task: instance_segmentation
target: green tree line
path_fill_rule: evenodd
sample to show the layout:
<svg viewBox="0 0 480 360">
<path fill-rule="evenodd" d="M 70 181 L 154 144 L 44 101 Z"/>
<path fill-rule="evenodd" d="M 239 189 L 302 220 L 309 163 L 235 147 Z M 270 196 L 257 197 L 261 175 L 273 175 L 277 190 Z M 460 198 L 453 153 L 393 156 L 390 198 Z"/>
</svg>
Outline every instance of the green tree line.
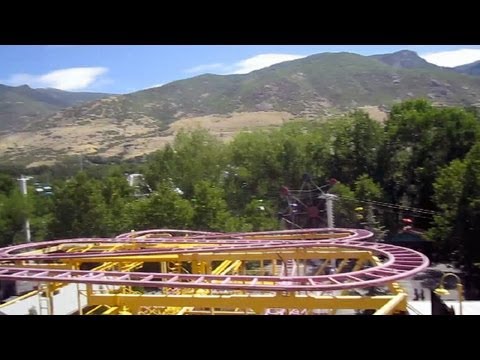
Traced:
<svg viewBox="0 0 480 360">
<path fill-rule="evenodd" d="M 30 218 L 33 241 L 90 236 L 111 236 L 126 231 L 153 228 L 177 228 L 219 231 L 252 231 L 277 229 L 281 226 L 278 215 L 283 205 L 279 190 L 283 185 L 296 190 L 302 185 L 302 174 L 309 174 L 321 186 L 331 177 L 340 181 L 330 190 L 341 197 L 335 204 L 337 226 L 361 227 L 355 208 L 363 205 L 368 223 L 376 229 L 386 229 L 392 234 L 399 230 L 402 213 L 366 204 L 360 201 L 377 201 L 436 211 L 436 215 L 415 218 L 415 225 L 425 231 L 440 253 L 448 254 L 457 249 L 468 263 L 479 262 L 480 246 L 477 238 L 480 232 L 480 120 L 477 111 L 459 107 L 437 107 L 422 99 L 402 102 L 394 106 L 383 123 L 374 120 L 360 110 L 332 119 L 298 120 L 272 130 L 242 132 L 229 142 L 223 142 L 204 130 L 180 131 L 172 143 L 150 155 L 144 163 L 123 163 L 115 165 L 87 166 L 81 171 L 73 165 L 77 160 L 71 159 L 54 167 L 30 170 L 29 174 L 47 180 L 55 187 L 53 196 L 38 196 L 30 184 L 28 197 L 19 194 L 16 178 L 22 169 L 0 169 L 0 245 L 23 241 L 23 219 Z M 152 192 L 145 196 L 137 196 L 126 180 L 126 172 L 142 173 Z"/>
</svg>

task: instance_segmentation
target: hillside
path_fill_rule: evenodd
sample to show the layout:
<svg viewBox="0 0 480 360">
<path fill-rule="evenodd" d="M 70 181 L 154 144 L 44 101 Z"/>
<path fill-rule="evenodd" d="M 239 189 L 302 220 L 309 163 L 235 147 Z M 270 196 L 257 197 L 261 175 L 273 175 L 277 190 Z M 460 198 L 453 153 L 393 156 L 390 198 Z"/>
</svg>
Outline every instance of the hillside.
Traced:
<svg viewBox="0 0 480 360">
<path fill-rule="evenodd" d="M 97 100 L 110 94 L 93 93 L 71 92 L 54 89 L 33 89 L 26 85 L 15 87 L 8 86 L 0 84 L 0 133 L 3 131 L 14 131 L 20 129 L 33 120 L 45 117 L 67 107 L 78 105 L 88 101 Z"/>
<path fill-rule="evenodd" d="M 386 64 L 390 65 L 396 68 L 415 69 L 424 69 L 437 70 L 442 68 L 438 66 L 430 63 L 429 63 L 414 52 L 409 50 L 405 50 L 397 52 L 388 54 L 384 54 L 374 55 L 370 57 L 376 59 Z"/>
<path fill-rule="evenodd" d="M 480 61 L 477 61 L 472 63 L 455 67 L 453 70 L 458 72 L 461 73 L 476 76 L 480 76 Z"/>
<path fill-rule="evenodd" d="M 0 154 L 5 158 L 30 158 L 33 152 L 41 162 L 53 160 L 60 154 L 79 154 L 101 156 L 137 157 L 155 150 L 171 139 L 182 124 L 195 124 L 212 128 L 215 133 L 226 138 L 245 128 L 276 126 L 293 118 L 312 118 L 336 114 L 360 107 L 364 107 L 378 113 L 396 102 L 410 98 L 425 97 L 437 104 L 457 105 L 470 105 L 477 102 L 480 95 L 480 79 L 430 64 L 411 51 L 402 51 L 397 53 L 372 56 L 365 56 L 349 53 L 323 53 L 292 61 L 282 63 L 243 75 L 217 75 L 207 74 L 126 95 L 112 96 L 69 108 L 46 117 L 31 122 L 21 130 L 7 137 L 0 138 Z"/>
</svg>

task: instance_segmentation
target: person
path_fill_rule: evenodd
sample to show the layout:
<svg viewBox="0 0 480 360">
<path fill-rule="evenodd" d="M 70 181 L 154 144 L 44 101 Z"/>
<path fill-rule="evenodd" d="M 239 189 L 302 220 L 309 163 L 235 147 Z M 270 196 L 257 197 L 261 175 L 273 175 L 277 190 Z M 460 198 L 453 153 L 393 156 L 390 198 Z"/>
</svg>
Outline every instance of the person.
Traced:
<svg viewBox="0 0 480 360">
<path fill-rule="evenodd" d="M 424 289 L 422 288 L 420 292 L 420 298 L 421 300 L 425 300 Z"/>
<path fill-rule="evenodd" d="M 414 291 L 414 301 L 420 300 L 419 299 L 419 294 L 417 288 L 415 288 Z"/>
</svg>

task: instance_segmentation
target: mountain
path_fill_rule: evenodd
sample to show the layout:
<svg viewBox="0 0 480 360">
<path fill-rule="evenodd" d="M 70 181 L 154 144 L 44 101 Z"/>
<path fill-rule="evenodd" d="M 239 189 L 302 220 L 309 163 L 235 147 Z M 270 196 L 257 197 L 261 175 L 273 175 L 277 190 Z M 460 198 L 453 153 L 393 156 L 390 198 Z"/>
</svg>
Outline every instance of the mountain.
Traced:
<svg viewBox="0 0 480 360">
<path fill-rule="evenodd" d="M 45 89 L 36 89 L 37 92 L 44 94 L 50 98 L 59 101 L 60 105 L 62 108 L 79 105 L 85 102 L 96 100 L 113 95 L 105 93 L 81 92 L 72 92 L 51 88 L 47 88 Z"/>
<path fill-rule="evenodd" d="M 452 69 L 457 72 L 474 76 L 480 76 L 480 61 L 477 61 L 472 63 L 455 67 Z"/>
<path fill-rule="evenodd" d="M 396 68 L 413 69 L 439 69 L 440 67 L 436 65 L 429 63 L 418 55 L 417 53 L 409 50 L 404 50 L 389 54 L 384 54 L 374 55 L 370 58 L 375 58 L 388 65 L 390 65 Z"/>
<path fill-rule="evenodd" d="M 33 153 L 42 162 L 54 160 L 60 154 L 80 154 L 98 157 L 111 157 L 128 158 L 141 156 L 159 148 L 172 139 L 176 131 L 183 127 L 204 126 L 226 139 L 242 129 L 277 126 L 293 118 L 311 118 L 334 115 L 356 108 L 363 107 L 380 113 L 395 103 L 410 98 L 424 97 L 437 104 L 452 105 L 470 105 L 477 102 L 480 95 L 480 78 L 458 73 L 452 70 L 429 64 L 412 51 L 402 51 L 397 53 L 372 56 L 365 56 L 349 53 L 323 53 L 296 60 L 278 64 L 243 75 L 218 75 L 208 74 L 125 95 L 107 97 L 65 109 L 54 114 L 31 122 L 13 135 L 0 137 L 0 154 L 4 159 L 31 158 Z"/>
<path fill-rule="evenodd" d="M 70 92 L 54 89 L 33 89 L 26 85 L 15 87 L 8 86 L 0 84 L 0 132 L 5 131 L 14 131 L 20 129 L 34 119 L 41 118 L 67 107 L 78 105 L 88 101 L 97 100 L 110 94 L 93 93 Z"/>
</svg>

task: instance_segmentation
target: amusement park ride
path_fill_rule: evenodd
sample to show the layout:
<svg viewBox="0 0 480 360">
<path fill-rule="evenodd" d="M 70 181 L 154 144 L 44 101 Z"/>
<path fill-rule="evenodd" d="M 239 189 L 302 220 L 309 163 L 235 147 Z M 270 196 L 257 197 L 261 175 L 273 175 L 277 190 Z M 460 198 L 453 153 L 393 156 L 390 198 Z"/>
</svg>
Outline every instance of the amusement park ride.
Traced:
<svg viewBox="0 0 480 360">
<path fill-rule="evenodd" d="M 407 309 L 407 294 L 396 281 L 411 276 L 427 267 L 429 262 L 426 256 L 413 250 L 379 242 L 372 241 L 372 233 L 368 230 L 335 228 L 332 209 L 333 196 L 306 178 L 300 191 L 282 188 L 282 195 L 289 205 L 282 217 L 291 229 L 262 232 L 236 233 L 222 233 L 161 229 L 125 233 L 113 238 L 83 238 L 21 244 L 0 249 L 0 280 L 36 282 L 39 286 L 30 296 L 38 296 L 46 314 L 55 314 L 53 299 L 55 291 L 68 284 L 78 284 L 78 314 L 150 314 L 155 315 L 244 314 L 353 314 L 366 309 L 377 315 L 405 314 Z M 371 289 L 382 289 L 382 293 L 378 295 Z"/>
<path fill-rule="evenodd" d="M 287 228 L 318 228 L 325 227 L 334 228 L 333 200 L 338 197 L 325 191 L 328 188 L 336 184 L 337 180 L 332 178 L 328 180 L 327 184 L 320 187 L 316 185 L 309 174 L 304 174 L 302 179 L 303 181 L 300 190 L 292 190 L 283 185 L 280 192 L 282 198 L 286 200 L 287 206 L 287 210 L 281 214 L 282 221 L 284 221 Z"/>
</svg>

